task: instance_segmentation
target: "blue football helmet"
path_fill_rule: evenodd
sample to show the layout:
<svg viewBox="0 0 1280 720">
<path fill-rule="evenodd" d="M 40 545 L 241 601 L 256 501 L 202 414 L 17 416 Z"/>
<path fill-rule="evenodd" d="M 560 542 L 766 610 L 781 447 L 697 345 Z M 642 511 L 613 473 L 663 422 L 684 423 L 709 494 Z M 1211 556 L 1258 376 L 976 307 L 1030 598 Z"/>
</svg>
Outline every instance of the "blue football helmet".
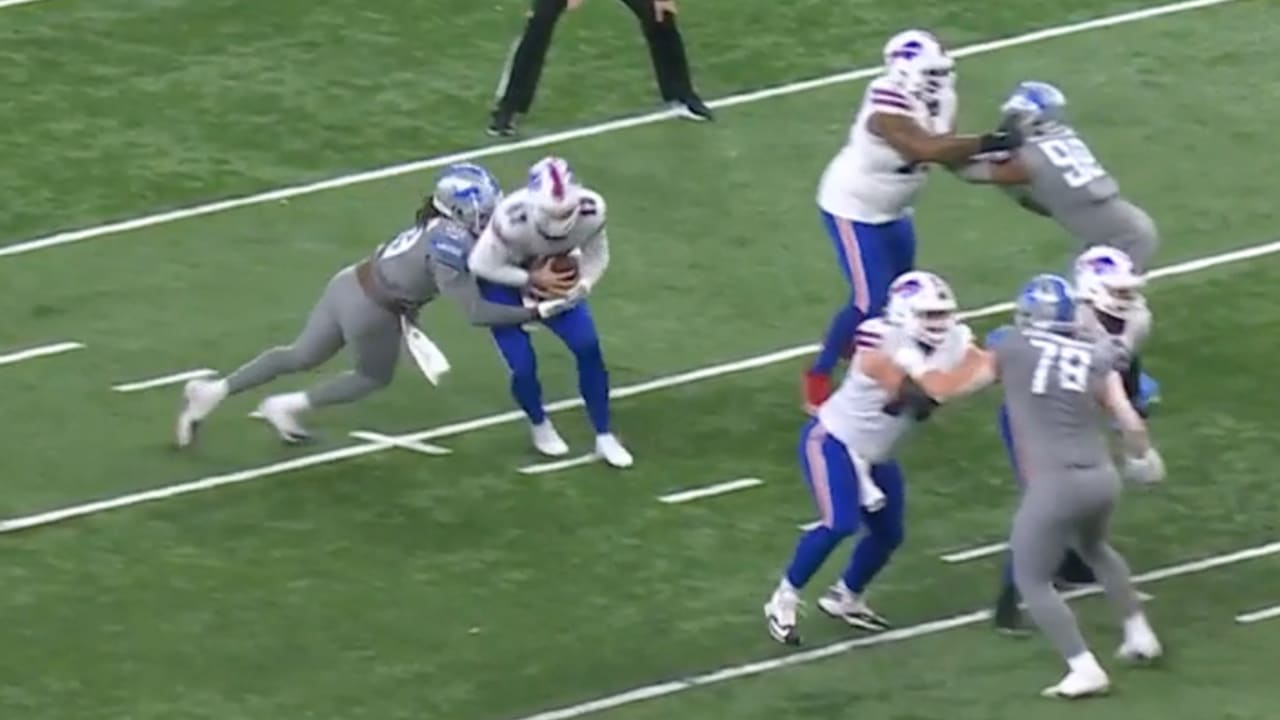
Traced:
<svg viewBox="0 0 1280 720">
<path fill-rule="evenodd" d="M 1004 123 L 1016 125 L 1028 134 L 1042 134 L 1050 132 L 1066 123 L 1066 98 L 1063 92 L 1053 85 L 1038 81 L 1024 81 L 1019 84 L 1001 107 Z"/>
<path fill-rule="evenodd" d="M 461 224 L 476 235 L 480 234 L 487 225 L 502 197 L 502 191 L 495 177 L 481 166 L 469 163 L 449 165 L 438 177 L 430 202 L 437 212 Z"/>
<path fill-rule="evenodd" d="M 1020 327 L 1027 327 L 1062 334 L 1071 334 L 1078 328 L 1077 303 L 1071 284 L 1063 277 L 1051 274 L 1042 274 L 1034 277 L 1023 287 L 1015 302 L 1015 322 Z"/>
</svg>

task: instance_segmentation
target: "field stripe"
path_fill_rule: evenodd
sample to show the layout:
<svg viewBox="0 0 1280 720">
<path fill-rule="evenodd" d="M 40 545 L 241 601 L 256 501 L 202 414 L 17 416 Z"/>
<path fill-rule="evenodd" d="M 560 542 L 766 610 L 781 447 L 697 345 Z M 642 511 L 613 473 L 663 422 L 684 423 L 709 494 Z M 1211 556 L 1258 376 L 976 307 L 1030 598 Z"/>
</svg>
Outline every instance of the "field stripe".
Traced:
<svg viewBox="0 0 1280 720">
<path fill-rule="evenodd" d="M 204 478 L 192 481 L 0 521 L 0 533 L 12 532 L 106 511 L 231 485 L 304 468 L 317 466 L 383 451 L 392 447 L 382 442 L 339 448 L 268 465 Z M 668 376 L 613 390 L 610 397 L 624 398 L 774 364 L 809 355 L 819 349 L 817 344 L 809 344 Z M 1149 274 L 1151 278 L 1169 277 L 1207 269 L 1224 264 L 1280 252 L 1280 242 L 1271 242 L 1163 267 Z M 398 440 L 419 442 L 462 434 L 521 420 L 526 416 L 521 410 L 506 412 L 453 423 L 422 431 L 394 437 Z M 959 314 L 964 318 L 977 318 L 1009 311 L 1012 303 L 999 303 Z M 580 397 L 550 403 L 546 408 L 549 413 L 582 406 Z"/>
<path fill-rule="evenodd" d="M 899 642 L 989 621 L 991 617 L 991 610 L 980 610 L 859 638 L 835 643 L 814 649 L 727 668 L 708 673 L 639 688 L 587 702 L 523 717 L 518 720 L 569 720 L 646 700 L 816 661 L 862 648 Z M 1165 567 L 1135 576 L 1135 582 L 1152 582 L 1201 572 L 1220 567 L 1280 553 L 1280 541 L 1229 553 Z M 1089 587 L 1066 593 L 1064 597 L 1074 598 L 1100 594 L 1101 588 Z"/>
<path fill-rule="evenodd" d="M 0 0 L 0 9 L 2 9 L 40 2 L 43 0 Z"/>
<path fill-rule="evenodd" d="M 1004 552 L 1008 546 L 1006 542 L 999 542 L 945 554 L 940 557 L 942 561 L 948 563 L 961 563 L 998 554 Z"/>
<path fill-rule="evenodd" d="M 1236 616 L 1235 621 L 1241 624 L 1250 624 L 1280 617 L 1280 605 L 1241 614 Z"/>
<path fill-rule="evenodd" d="M 667 494 L 658 497 L 659 501 L 666 504 L 680 504 L 704 498 L 716 496 L 764 485 L 763 481 L 757 478 L 742 478 L 711 485 Z"/>
<path fill-rule="evenodd" d="M 231 198 L 91 227 L 63 232 L 0 247 L 0 257 L 11 256 L 160 225 L 244 207 L 283 200 L 441 167 L 455 162 L 470 161 L 592 137 L 664 121 L 676 117 L 673 112 L 665 110 L 549 134 L 514 142 L 483 147 L 336 177 L 316 182 L 286 187 L 246 196 Z M 1015 36 L 970 45 L 951 51 L 955 57 L 966 57 L 1066 36 L 1229 3 L 1237 0 L 1187 0 L 1043 29 Z M 713 108 L 726 108 L 872 77 L 882 70 L 877 66 L 838 73 L 717 99 L 707 103 Z"/>
<path fill-rule="evenodd" d="M 369 431 L 357 431 L 349 432 L 350 437 L 372 443 L 383 444 L 393 447 L 407 450 L 430 456 L 443 456 L 452 454 L 452 450 L 437 445 L 404 440 L 383 434 Z"/>
<path fill-rule="evenodd" d="M 0 366 L 67 352 L 85 348 L 84 343 L 70 342 L 61 342 L 43 346 L 34 347 L 0 356 Z"/>
<path fill-rule="evenodd" d="M 518 472 L 528 475 L 544 474 L 557 471 L 590 464 L 601 460 L 600 456 L 594 453 L 560 460 L 529 465 L 518 468 Z"/>
<path fill-rule="evenodd" d="M 190 380 L 209 377 L 218 374 L 212 369 L 204 368 L 191 370 L 139 381 L 115 385 L 112 389 L 117 392 L 125 393 L 134 392 L 181 383 Z"/>
</svg>

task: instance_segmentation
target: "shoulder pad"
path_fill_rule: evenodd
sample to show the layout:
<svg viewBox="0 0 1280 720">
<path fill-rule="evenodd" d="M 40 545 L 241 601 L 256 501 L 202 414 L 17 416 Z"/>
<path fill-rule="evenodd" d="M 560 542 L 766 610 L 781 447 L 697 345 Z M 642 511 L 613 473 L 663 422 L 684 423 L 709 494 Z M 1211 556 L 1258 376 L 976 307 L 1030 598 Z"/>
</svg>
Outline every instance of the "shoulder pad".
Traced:
<svg viewBox="0 0 1280 720">
<path fill-rule="evenodd" d="M 879 78 L 868 85 L 864 99 L 873 112 L 882 112 L 890 114 L 911 115 L 915 113 L 916 107 L 911 97 L 904 92 L 894 83 L 886 78 Z"/>
<path fill-rule="evenodd" d="M 505 198 L 495 211 L 492 222 L 495 231 L 501 239 L 524 231 L 530 220 L 530 216 L 523 192 L 519 194 L 514 194 Z"/>
<path fill-rule="evenodd" d="M 446 266 L 463 272 L 467 271 L 467 263 L 473 240 L 470 234 L 464 229 L 452 224 L 443 224 L 433 229 L 428 237 L 431 256 L 437 261 Z"/>
<path fill-rule="evenodd" d="M 893 340 L 897 328 L 880 317 L 874 317 L 865 320 L 856 327 L 855 334 L 855 345 L 860 348 L 880 348 Z"/>
</svg>

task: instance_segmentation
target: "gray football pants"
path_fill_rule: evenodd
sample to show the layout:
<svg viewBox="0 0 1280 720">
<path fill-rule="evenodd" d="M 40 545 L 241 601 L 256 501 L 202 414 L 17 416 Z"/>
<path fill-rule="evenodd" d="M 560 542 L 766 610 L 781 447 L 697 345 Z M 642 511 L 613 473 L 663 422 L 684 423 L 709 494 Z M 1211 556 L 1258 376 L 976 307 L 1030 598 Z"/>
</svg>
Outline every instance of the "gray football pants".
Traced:
<svg viewBox="0 0 1280 720">
<path fill-rule="evenodd" d="M 1098 211 L 1099 232 L 1086 235 L 1097 239 L 1086 243 L 1086 247 L 1097 245 L 1109 245 L 1125 252 L 1131 258 L 1138 273 L 1150 270 L 1150 264 L 1159 245 L 1158 229 L 1153 219 L 1145 210 L 1124 199 L 1118 198 L 1109 203 L 1104 210 Z"/>
<path fill-rule="evenodd" d="M 281 375 L 309 370 L 329 360 L 345 345 L 351 346 L 355 361 L 354 370 L 343 373 L 306 392 L 311 407 L 352 402 L 386 386 L 392 381 L 399 356 L 402 334 L 398 316 L 370 300 L 359 284 L 352 265 L 333 276 L 309 316 L 302 330 L 292 344 L 269 349 L 227 377 L 229 393 L 234 394 L 266 383 Z"/>
<path fill-rule="evenodd" d="M 1036 478 L 1029 481 L 1014 519 L 1010 541 L 1015 583 L 1033 620 L 1066 660 L 1088 651 L 1075 617 L 1053 586 L 1054 578 L 1067 550 L 1073 548 L 1093 571 L 1105 590 L 1107 598 L 1123 619 L 1139 612 L 1140 606 L 1127 563 L 1107 542 L 1109 522 L 1120 491 L 1120 481 L 1113 467 Z"/>
</svg>

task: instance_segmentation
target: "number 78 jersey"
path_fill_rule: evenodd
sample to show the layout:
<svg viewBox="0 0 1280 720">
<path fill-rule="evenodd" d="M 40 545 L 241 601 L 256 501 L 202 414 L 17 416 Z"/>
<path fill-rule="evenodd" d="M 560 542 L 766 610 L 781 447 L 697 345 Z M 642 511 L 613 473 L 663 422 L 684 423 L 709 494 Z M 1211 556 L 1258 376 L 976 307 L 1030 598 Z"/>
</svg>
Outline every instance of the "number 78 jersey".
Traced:
<svg viewBox="0 0 1280 720">
<path fill-rule="evenodd" d="M 1008 328 L 992 341 L 991 349 L 995 354 L 998 373 L 1010 419 L 1015 451 L 1021 471 L 1030 481 L 1046 475 L 1053 476 L 1076 470 L 1104 467 L 1111 462 L 1105 413 L 1101 402 L 1108 376 L 1114 370 L 1114 347 L 1109 343 L 1099 343 L 1028 328 Z"/>
</svg>

